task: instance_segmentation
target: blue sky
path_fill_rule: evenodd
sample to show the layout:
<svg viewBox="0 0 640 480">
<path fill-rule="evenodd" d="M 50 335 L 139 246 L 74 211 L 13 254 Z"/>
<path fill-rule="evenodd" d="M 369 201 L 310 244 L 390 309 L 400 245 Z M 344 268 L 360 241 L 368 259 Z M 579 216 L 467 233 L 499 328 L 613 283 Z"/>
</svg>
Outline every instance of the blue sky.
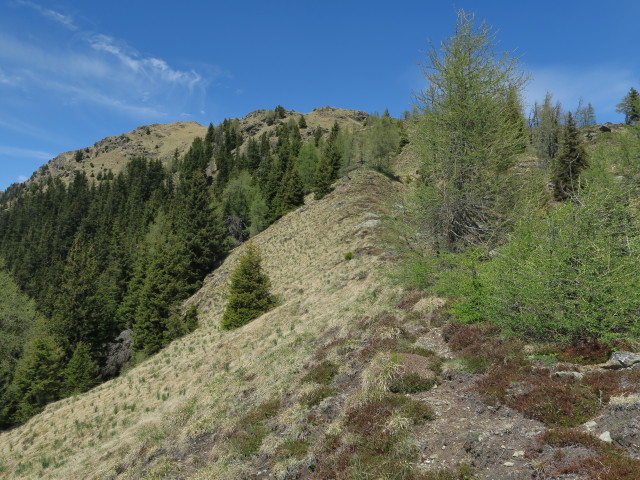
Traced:
<svg viewBox="0 0 640 480">
<path fill-rule="evenodd" d="M 424 62 L 429 40 L 438 43 L 452 34 L 457 8 L 469 9 L 496 28 L 501 48 L 522 55 L 522 68 L 533 76 L 526 92 L 526 101 L 541 100 L 548 90 L 568 109 L 574 109 L 580 97 L 594 105 L 598 121 L 622 122 L 614 107 L 632 86 L 640 88 L 640 68 L 637 33 L 640 4 L 637 0 L 618 0 L 613 2 L 564 0 L 527 2 L 499 1 L 332 1 L 217 1 L 145 2 L 140 0 L 91 2 L 74 0 L 0 0 L 0 190 L 31 175 L 34 170 L 58 153 L 91 145 L 104 137 L 129 131 L 140 125 L 187 120 L 216 124 L 228 117 L 241 117 L 253 110 L 281 106 L 303 112 L 327 105 L 377 112 L 389 109 L 394 117 L 411 108 L 412 94 L 424 85 L 418 63 Z"/>
</svg>

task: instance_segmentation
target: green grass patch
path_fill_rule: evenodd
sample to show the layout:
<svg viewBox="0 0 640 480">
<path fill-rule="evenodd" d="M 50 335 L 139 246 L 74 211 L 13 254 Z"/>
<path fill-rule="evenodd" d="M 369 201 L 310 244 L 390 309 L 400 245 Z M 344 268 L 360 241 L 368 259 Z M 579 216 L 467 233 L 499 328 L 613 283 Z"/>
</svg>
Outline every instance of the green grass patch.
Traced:
<svg viewBox="0 0 640 480">
<path fill-rule="evenodd" d="M 293 457 L 299 460 L 306 456 L 309 448 L 310 443 L 310 439 L 295 440 L 297 439 L 288 439 L 281 445 L 280 445 L 276 451 L 276 456 L 279 458 L 289 458 Z"/>
<path fill-rule="evenodd" d="M 264 403 L 248 414 L 241 418 L 230 438 L 231 449 L 243 457 L 249 457 L 257 453 L 264 438 L 270 432 L 266 422 L 275 416 L 280 409 L 280 400 L 273 400 Z"/>
<path fill-rule="evenodd" d="M 334 395 L 336 391 L 334 388 L 324 385 L 322 385 L 301 396 L 300 401 L 302 404 L 310 407 L 318 405 L 323 399 L 330 397 Z"/>
<path fill-rule="evenodd" d="M 309 371 L 302 379 L 303 382 L 311 382 L 320 384 L 325 385 L 329 385 L 337 373 L 339 369 L 338 365 L 328 361 L 325 361 L 311 368 Z"/>
</svg>

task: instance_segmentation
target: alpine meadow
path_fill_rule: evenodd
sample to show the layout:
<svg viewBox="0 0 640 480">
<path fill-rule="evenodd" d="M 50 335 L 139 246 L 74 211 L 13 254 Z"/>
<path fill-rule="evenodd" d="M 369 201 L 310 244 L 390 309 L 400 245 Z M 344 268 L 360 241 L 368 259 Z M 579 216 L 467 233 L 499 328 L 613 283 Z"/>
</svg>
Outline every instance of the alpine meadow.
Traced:
<svg viewBox="0 0 640 480">
<path fill-rule="evenodd" d="M 57 155 L 30 176 L 0 191 L 0 479 L 443 480 L 638 480 L 640 461 L 640 94 L 632 84 L 606 108 L 619 115 L 619 123 L 597 121 L 604 94 L 568 109 L 549 91 L 532 99 L 535 72 L 528 72 L 522 56 L 480 14 L 461 9 L 446 16 L 454 20 L 452 33 L 430 43 L 420 62 L 421 79 L 409 109 L 398 115 L 324 106 L 301 112 L 279 105 L 203 126 L 182 112 L 180 122 L 148 124 Z M 65 68 L 78 76 L 77 85 L 67 88 L 69 109 L 84 96 L 114 108 L 154 116 L 156 107 L 125 107 L 106 83 L 94 91 L 80 83 L 107 67 L 97 61 L 104 52 L 146 80 L 138 98 L 163 97 L 167 111 L 178 96 L 203 99 L 205 91 L 234 81 L 234 74 L 213 67 L 206 82 L 197 66 L 181 70 L 98 32 L 112 16 L 85 28 L 80 14 L 64 14 L 27 1 L 12 5 L 56 23 L 72 37 L 65 49 L 87 44 L 96 57 L 76 55 Z M 0 67 L 0 88 L 29 80 L 26 72 Z M 309 39 L 290 35 L 289 42 L 301 42 L 323 70 L 326 58 Z M 17 120 L 12 126 L 0 116 L 0 128 L 29 130 Z M 268 54 L 275 73 L 281 64 L 275 49 Z M 251 94 L 224 86 L 226 98 Z M 27 52 L 7 40 L 6 51 Z M 121 75 L 122 88 L 135 77 Z"/>
</svg>

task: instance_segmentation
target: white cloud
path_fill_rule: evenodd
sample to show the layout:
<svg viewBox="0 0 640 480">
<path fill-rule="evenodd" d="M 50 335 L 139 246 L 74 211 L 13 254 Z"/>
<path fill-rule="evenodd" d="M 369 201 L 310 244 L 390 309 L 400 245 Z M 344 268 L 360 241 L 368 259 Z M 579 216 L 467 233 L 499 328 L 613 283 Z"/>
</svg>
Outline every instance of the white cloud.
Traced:
<svg viewBox="0 0 640 480">
<path fill-rule="evenodd" d="M 23 175 L 19 175 L 17 178 L 18 181 L 20 182 L 24 182 L 29 179 L 27 178 L 29 177 L 27 177 Z"/>
<path fill-rule="evenodd" d="M 105 35 L 100 34 L 88 38 L 89 43 L 94 50 L 106 52 L 111 54 L 117 58 L 121 63 L 135 73 L 156 81 L 162 81 L 171 84 L 180 84 L 192 88 L 202 83 L 203 79 L 201 75 L 194 71 L 183 71 L 171 68 L 164 60 L 153 57 L 144 57 L 131 48 L 124 45 L 117 45 L 114 39 Z"/>
<path fill-rule="evenodd" d="M 66 28 L 73 31 L 77 30 L 78 28 L 73 21 L 72 17 L 62 14 L 61 13 L 41 6 L 32 2 L 24 0 L 18 0 L 18 4 L 31 8 L 39 13 L 44 16 L 60 24 Z"/>
<path fill-rule="evenodd" d="M 590 103 L 594 106 L 598 121 L 622 121 L 619 114 L 615 113 L 615 106 L 638 80 L 630 70 L 612 65 L 603 65 L 587 67 L 575 67 L 565 65 L 547 66 L 533 69 L 532 80 L 526 90 L 526 101 L 530 107 L 535 101 L 542 102 L 547 92 L 553 93 L 553 99 L 561 102 L 565 110 L 575 110 L 581 97 L 585 103 Z"/>
<path fill-rule="evenodd" d="M 73 18 L 27 0 L 18 0 L 19 4 L 30 8 L 76 32 L 66 41 L 42 41 L 33 36 L 17 36 L 7 32 L 0 32 L 0 87 L 17 86 L 28 92 L 42 92 L 48 100 L 58 99 L 62 107 L 84 103 L 116 110 L 140 119 L 149 120 L 201 109 L 209 84 L 216 78 L 232 76 L 217 66 L 203 65 L 197 69 L 177 69 L 164 59 L 155 56 L 142 54 L 124 41 L 100 33 L 85 31 L 77 26 Z M 22 101 L 17 97 L 13 103 Z"/>
</svg>

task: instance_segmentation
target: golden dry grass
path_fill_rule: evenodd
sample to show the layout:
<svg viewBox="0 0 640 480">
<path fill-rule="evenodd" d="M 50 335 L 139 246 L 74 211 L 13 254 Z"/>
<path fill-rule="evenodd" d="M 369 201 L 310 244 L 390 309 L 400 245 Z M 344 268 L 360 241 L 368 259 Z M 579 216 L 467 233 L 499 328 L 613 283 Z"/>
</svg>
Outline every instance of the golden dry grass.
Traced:
<svg viewBox="0 0 640 480">
<path fill-rule="evenodd" d="M 243 418 L 270 399 L 295 399 L 279 408 L 258 451 L 276 457 L 273 472 L 284 471 L 299 460 L 294 456 L 277 457 L 277 452 L 292 451 L 304 456 L 310 436 L 307 418 L 310 408 L 294 401 L 317 386 L 300 381 L 318 347 L 333 339 L 347 339 L 362 328 L 362 318 L 373 317 L 397 300 L 398 292 L 381 276 L 389 260 L 379 239 L 380 227 L 370 220 L 384 215 L 384 199 L 399 189 L 399 184 L 371 171 L 357 171 L 320 202 L 309 200 L 306 205 L 284 217 L 253 239 L 263 254 L 263 265 L 281 302 L 277 308 L 236 331 L 221 331 L 218 326 L 224 308 L 228 277 L 243 247 L 233 250 L 222 266 L 207 278 L 203 288 L 186 303 L 199 305 L 201 327 L 190 335 L 172 343 L 166 349 L 125 374 L 82 395 L 54 403 L 23 426 L 0 434 L 0 478 L 89 479 L 122 478 L 242 478 L 243 473 L 255 470 L 260 454 L 249 461 L 241 457 L 231 441 Z M 340 430 L 334 421 L 325 430 Z M 353 260 L 344 260 L 347 252 L 354 252 Z M 351 368 L 347 365 L 340 365 L 341 373 Z"/>
<path fill-rule="evenodd" d="M 166 164 L 177 155 L 181 158 L 191 145 L 195 137 L 205 137 L 208 128 L 194 121 L 167 123 L 139 127 L 130 132 L 105 138 L 83 149 L 83 159 L 80 163 L 75 161 L 76 150 L 61 153 L 35 174 L 34 179 L 41 179 L 48 175 L 60 178 L 64 181 L 71 181 L 75 171 L 83 171 L 91 178 L 97 178 L 98 174 L 104 174 L 110 170 L 115 174 L 119 173 L 131 159 L 138 157 L 159 160 Z M 326 134 L 336 121 L 344 128 L 361 128 L 367 113 L 329 107 L 321 107 L 304 115 L 308 126 L 300 132 L 306 141 L 313 135 L 314 130 L 318 127 Z M 258 139 L 263 133 L 274 132 L 278 124 L 268 125 L 264 122 L 265 112 L 259 110 L 249 114 L 239 122 L 244 137 L 253 136 Z M 297 122 L 302 114 L 288 110 L 285 122 L 292 118 Z"/>
<path fill-rule="evenodd" d="M 206 133 L 207 128 L 195 122 L 177 122 L 169 124 L 156 124 L 139 127 L 131 132 L 106 138 L 83 150 L 84 159 L 79 163 L 75 161 L 76 150 L 62 153 L 50 161 L 46 170 L 47 174 L 67 180 L 71 179 L 73 170 L 82 170 L 91 178 L 97 177 L 99 173 L 105 173 L 110 170 L 115 174 L 119 173 L 132 158 L 139 157 L 161 160 L 164 164 L 168 162 L 174 157 L 176 150 L 181 157 L 187 151 L 196 135 L 203 137 Z"/>
</svg>

